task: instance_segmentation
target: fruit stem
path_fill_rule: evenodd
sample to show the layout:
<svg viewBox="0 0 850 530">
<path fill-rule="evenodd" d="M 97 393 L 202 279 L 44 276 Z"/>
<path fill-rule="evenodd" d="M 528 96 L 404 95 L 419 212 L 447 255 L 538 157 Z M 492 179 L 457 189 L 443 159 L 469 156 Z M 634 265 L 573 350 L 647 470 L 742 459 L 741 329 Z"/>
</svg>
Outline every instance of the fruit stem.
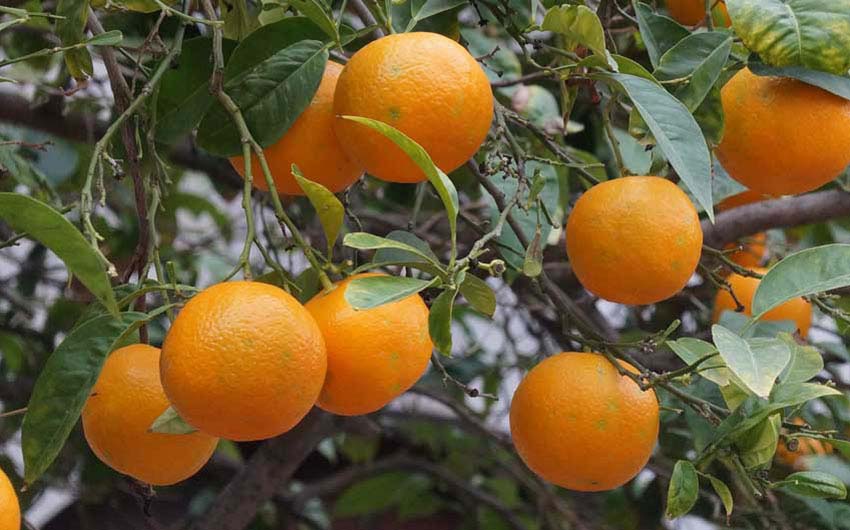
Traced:
<svg viewBox="0 0 850 530">
<path fill-rule="evenodd" d="M 240 260 L 245 270 L 246 278 L 250 278 L 250 266 L 248 262 L 250 247 L 256 239 L 250 202 L 253 179 L 251 172 L 251 151 L 259 161 L 268 188 L 277 219 L 290 233 L 295 243 L 303 252 L 307 260 L 316 271 L 324 290 L 333 289 L 333 284 L 320 264 L 312 247 L 308 245 L 296 225 L 286 213 L 280 200 L 273 177 L 262 148 L 253 137 L 237 103 L 223 90 L 223 75 L 224 63 L 222 47 L 223 35 L 221 25 L 213 25 L 213 52 L 215 67 L 212 75 L 210 89 L 230 115 L 242 139 L 245 177 L 245 187 L 243 191 L 243 208 L 245 209 L 249 232 Z M 203 6 L 206 16 L 211 20 L 217 20 L 215 11 L 210 0 L 203 0 Z"/>
</svg>

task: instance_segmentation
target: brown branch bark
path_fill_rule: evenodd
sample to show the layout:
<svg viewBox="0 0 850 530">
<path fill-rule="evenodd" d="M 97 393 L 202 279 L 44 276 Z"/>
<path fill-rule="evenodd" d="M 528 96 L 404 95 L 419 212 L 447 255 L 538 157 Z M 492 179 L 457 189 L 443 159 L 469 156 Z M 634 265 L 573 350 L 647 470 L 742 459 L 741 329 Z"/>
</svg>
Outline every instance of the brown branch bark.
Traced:
<svg viewBox="0 0 850 530">
<path fill-rule="evenodd" d="M 220 493 L 210 509 L 205 515 L 190 526 L 188 530 L 242 530 L 250 524 L 261 505 L 273 497 L 280 489 L 283 482 L 288 481 L 319 442 L 331 432 L 334 422 L 332 416 L 315 408 L 300 424 L 287 434 L 267 441 L 254 453 L 246 465 Z"/>
<path fill-rule="evenodd" d="M 125 150 L 130 175 L 133 181 L 134 197 L 137 214 L 139 235 L 136 247 L 132 257 L 121 275 L 122 282 L 127 283 L 134 272 L 141 273 L 148 259 L 148 252 L 150 239 L 147 200 L 141 167 L 138 147 L 136 143 L 135 130 L 132 120 L 128 120 L 121 128 L 122 143 Z M 115 101 L 116 110 L 119 114 L 124 112 L 133 100 L 133 94 L 122 73 L 121 68 L 113 48 L 107 46 L 101 48 L 100 53 L 106 68 Z M 94 35 L 101 35 L 105 31 L 93 9 L 89 8 L 88 26 Z M 145 297 L 141 297 L 138 302 L 137 310 L 144 311 Z M 141 328 L 142 342 L 147 342 L 146 326 Z"/>
<path fill-rule="evenodd" d="M 714 224 L 707 220 L 702 221 L 705 245 L 715 248 L 721 248 L 726 244 L 768 229 L 785 228 L 828 221 L 833 219 L 850 216 L 850 193 L 840 190 L 829 190 L 798 196 L 754 203 L 732 209 L 718 214 Z"/>
</svg>

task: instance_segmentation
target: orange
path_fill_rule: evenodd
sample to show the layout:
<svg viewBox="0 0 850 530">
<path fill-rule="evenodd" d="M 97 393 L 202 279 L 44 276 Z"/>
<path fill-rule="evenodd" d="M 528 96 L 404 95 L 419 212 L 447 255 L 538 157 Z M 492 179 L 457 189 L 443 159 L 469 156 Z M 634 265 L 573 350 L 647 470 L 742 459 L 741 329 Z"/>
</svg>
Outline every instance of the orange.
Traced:
<svg viewBox="0 0 850 530">
<path fill-rule="evenodd" d="M 690 26 L 702 23 L 705 19 L 705 0 L 667 0 L 666 4 L 672 18 L 681 23 Z M 713 12 L 713 18 L 717 23 L 727 27 L 731 26 L 731 21 L 724 0 L 712 0 Z"/>
<path fill-rule="evenodd" d="M 289 195 L 305 195 L 291 173 L 292 163 L 296 164 L 305 177 L 324 186 L 334 193 L 343 191 L 358 179 L 363 172 L 362 168 L 346 155 L 333 131 L 334 116 L 333 111 L 333 96 L 343 66 L 333 62 L 328 62 L 325 71 L 317 91 L 310 104 L 277 142 L 264 150 L 278 193 Z M 252 179 L 255 187 L 267 191 L 268 187 L 258 159 L 252 154 Z M 231 157 L 231 163 L 236 171 L 244 177 L 244 157 Z"/>
<path fill-rule="evenodd" d="M 668 298 L 683 288 L 696 269 L 702 250 L 702 232 L 697 212 L 685 193 L 670 181 L 657 177 L 640 176 L 620 178 L 604 182 L 593 187 L 578 200 L 569 217 L 566 229 L 567 251 L 571 265 L 578 279 L 586 289 L 607 300 L 625 304 L 651 304 Z"/>
<path fill-rule="evenodd" d="M 217 445 L 218 439 L 203 433 L 169 434 L 148 432 L 153 423 L 169 406 L 159 375 L 160 349 L 144 344 L 134 344 L 116 350 L 108 357 L 82 412 L 84 433 L 90 447 L 100 460 L 117 471 L 145 483 L 160 486 L 171 485 L 191 477 L 210 459 Z"/>
<path fill-rule="evenodd" d="M 759 232 L 743 240 L 742 244 L 730 243 L 723 248 L 727 250 L 740 247 L 740 249 L 728 255 L 731 260 L 741 266 L 747 268 L 757 267 L 761 263 L 765 256 L 767 251 L 767 235 L 763 232 Z M 716 205 L 716 210 L 720 212 L 741 206 L 765 200 L 765 197 L 757 193 L 750 191 L 746 191 L 725 199 Z"/>
<path fill-rule="evenodd" d="M 413 386 L 426 370 L 433 349 L 428 326 L 429 310 L 419 295 L 414 294 L 400 300 L 365 310 L 355 310 L 343 297 L 352 279 L 379 276 L 375 273 L 354 275 L 338 283 L 332 291 L 319 294 L 307 303 L 306 307 L 316 320 L 327 344 L 328 362 L 328 373 L 317 404 L 324 410 L 341 415 L 359 415 L 376 411 Z"/>
<path fill-rule="evenodd" d="M 807 469 L 806 460 L 806 456 L 831 454 L 833 451 L 833 446 L 815 438 L 797 437 L 798 446 L 796 451 L 791 451 L 788 447 L 784 439 L 779 442 L 776 453 L 776 457 L 779 462 L 798 471 L 803 471 Z M 791 421 L 797 425 L 804 425 L 804 421 L 798 417 Z"/>
<path fill-rule="evenodd" d="M 489 82 L 482 68 L 462 45 L 437 33 L 414 32 L 392 35 L 373 41 L 354 54 L 345 67 L 337 85 L 334 101 L 334 112 L 339 116 L 349 115 L 365 117 L 383 122 L 401 131 L 425 149 L 438 167 L 447 173 L 457 168 L 473 156 L 487 135 L 493 117 L 493 97 Z M 380 179 L 395 182 L 420 182 L 427 177 L 401 149 L 384 136 L 364 125 L 337 117 L 335 129 L 344 149 L 370 173 Z"/>
<path fill-rule="evenodd" d="M 579 491 L 600 491 L 613 489 L 626 483 L 639 473 L 650 457 L 658 437 L 659 421 L 659 406 L 653 389 L 643 392 L 633 380 L 623 375 L 605 358 L 599 354 L 568 352 L 550 357 L 533 368 L 519 385 L 511 403 L 510 424 L 513 442 L 519 455 L 531 470 L 546 480 L 562 487 Z M 628 370 L 637 373 L 632 366 L 622 363 Z"/>
<path fill-rule="evenodd" d="M 21 516 L 19 502 L 14 488 L 7 475 L 0 469 L 0 530 L 20 530 L 21 524 Z"/>
<path fill-rule="evenodd" d="M 810 304 L 801 298 L 796 298 L 777 307 L 765 314 L 762 320 L 769 321 L 789 320 L 795 322 L 802 338 L 806 337 L 810 326 L 812 315 L 812 309 Z M 756 278 L 742 276 L 734 273 L 727 278 L 731 288 L 744 308 L 743 314 L 752 316 L 752 301 L 760 280 Z M 720 289 L 716 295 L 713 317 L 714 322 L 718 322 L 723 312 L 727 310 L 735 311 L 736 305 L 730 293 L 724 289 Z M 753 271 L 762 275 L 766 273 L 766 269 L 754 267 Z"/>
<path fill-rule="evenodd" d="M 175 410 L 191 425 L 210 434 L 237 441 L 259 440 L 276 436 L 293 428 L 312 408 L 323 384 L 327 364 L 324 340 L 314 319 L 296 299 L 278 287 L 258 282 L 234 281 L 213 285 L 193 297 L 179 313 L 165 339 L 161 364 L 163 386 Z"/>
<path fill-rule="evenodd" d="M 850 101 L 813 86 L 794 79 L 756 76 L 748 69 L 743 69 L 734 75 L 721 91 L 722 104 L 725 115 L 725 134 L 715 153 L 723 166 L 733 178 L 757 193 L 775 196 L 803 193 L 817 188 L 835 179 L 850 163 Z"/>
</svg>

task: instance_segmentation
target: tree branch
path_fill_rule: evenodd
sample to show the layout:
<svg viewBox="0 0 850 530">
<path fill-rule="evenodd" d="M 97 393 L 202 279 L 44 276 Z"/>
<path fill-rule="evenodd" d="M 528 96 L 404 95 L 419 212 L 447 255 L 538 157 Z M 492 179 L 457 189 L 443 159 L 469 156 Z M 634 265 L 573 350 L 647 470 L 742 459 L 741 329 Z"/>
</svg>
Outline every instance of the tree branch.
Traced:
<svg viewBox="0 0 850 530">
<path fill-rule="evenodd" d="M 768 229 L 792 227 L 823 222 L 838 218 L 850 216 L 850 193 L 840 190 L 830 190 L 792 197 L 754 203 L 728 210 L 717 215 L 715 225 L 706 219 L 702 223 L 705 244 L 714 248 L 721 248 L 726 244 Z"/>
<path fill-rule="evenodd" d="M 283 482 L 288 481 L 319 442 L 331 432 L 334 421 L 332 416 L 318 409 L 314 409 L 302 422 L 291 431 L 282 436 L 267 441 L 253 455 L 245 466 L 220 493 L 210 509 L 203 517 L 190 526 L 188 530 L 242 530 L 250 524 L 261 505 L 273 497 L 280 489 Z"/>
</svg>

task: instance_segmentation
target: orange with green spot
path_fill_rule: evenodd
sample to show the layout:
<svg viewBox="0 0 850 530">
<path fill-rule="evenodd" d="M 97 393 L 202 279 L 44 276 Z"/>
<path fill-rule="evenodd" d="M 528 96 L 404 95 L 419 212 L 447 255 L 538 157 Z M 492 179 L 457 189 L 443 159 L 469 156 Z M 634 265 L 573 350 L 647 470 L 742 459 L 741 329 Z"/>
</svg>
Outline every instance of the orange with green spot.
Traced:
<svg viewBox="0 0 850 530">
<path fill-rule="evenodd" d="M 438 167 L 447 173 L 459 167 L 474 155 L 486 137 L 493 117 L 493 97 L 489 82 L 482 68 L 463 46 L 442 35 L 425 31 L 392 35 L 373 41 L 354 54 L 343 70 L 336 88 L 334 104 L 336 134 L 347 153 L 371 174 L 382 180 L 394 182 L 420 182 L 427 177 L 406 154 L 386 137 L 362 124 L 341 118 L 347 115 L 364 117 L 383 122 L 399 130 L 424 148 Z"/>
<path fill-rule="evenodd" d="M 317 404 L 322 409 L 339 415 L 357 415 L 371 413 L 383 407 L 415 384 L 427 368 L 433 348 L 428 329 L 429 310 L 417 293 L 400 300 L 369 309 L 356 310 L 344 299 L 346 290 L 353 279 L 379 276 L 374 273 L 354 275 L 336 284 L 334 289 L 316 296 L 305 305 L 316 321 L 327 343 L 328 367 L 327 377 Z"/>
<path fill-rule="evenodd" d="M 758 76 L 745 68 L 734 75 L 721 91 L 722 104 L 725 116 L 725 133 L 716 151 L 717 157 L 732 178 L 761 195 L 776 196 L 802 193 L 816 189 L 838 177 L 850 163 L 850 101 L 830 93 L 820 88 L 789 78 Z"/>
<path fill-rule="evenodd" d="M 566 230 L 567 253 L 575 275 L 586 289 L 609 301 L 634 305 L 655 303 L 672 296 L 684 287 L 696 269 L 702 250 L 703 235 L 697 211 L 684 192 L 669 180 L 652 176 L 634 176 L 619 178 L 601 183 L 588 190 L 576 203 L 568 219 Z"/>
<path fill-rule="evenodd" d="M 510 414 L 511 433 L 517 452 L 530 469 L 546 480 L 562 487 L 579 491 L 605 491 L 621 486 L 636 476 L 649 460 L 658 437 L 659 421 L 659 406 L 653 390 L 642 391 L 635 381 L 619 372 L 604 356 L 594 353 L 564 352 L 548 358 L 532 369 L 520 384 L 512 400 Z M 633 367 L 623 362 L 623 367 L 636 374 Z"/>
<path fill-rule="evenodd" d="M 260 440 L 280 435 L 297 425 L 314 405 L 324 382 L 327 364 L 325 345 L 320 329 L 308 311 L 287 292 L 273 285 L 248 281 L 234 281 L 212 285 L 193 297 L 178 314 L 164 341 L 161 365 L 162 384 L 174 409 L 191 425 L 206 433 L 236 441 Z"/>
<path fill-rule="evenodd" d="M 134 344 L 116 350 L 109 355 L 82 412 L 83 429 L 88 444 L 101 461 L 117 471 L 150 485 L 165 486 L 177 483 L 194 475 L 211 457 L 218 443 L 218 438 L 199 432 L 187 434 L 171 434 L 148 432 L 153 423 L 169 406 L 159 375 L 160 349 L 144 344 Z"/>
</svg>

